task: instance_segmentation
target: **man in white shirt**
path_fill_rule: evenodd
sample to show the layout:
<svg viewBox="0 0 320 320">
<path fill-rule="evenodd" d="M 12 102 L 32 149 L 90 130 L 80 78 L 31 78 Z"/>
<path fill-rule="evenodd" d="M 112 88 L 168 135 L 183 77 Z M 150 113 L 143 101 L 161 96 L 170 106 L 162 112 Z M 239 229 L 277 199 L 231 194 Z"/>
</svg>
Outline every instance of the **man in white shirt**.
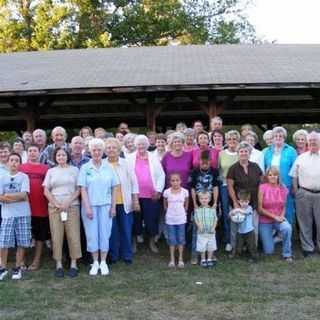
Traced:
<svg viewBox="0 0 320 320">
<path fill-rule="evenodd" d="M 313 221 L 316 224 L 317 244 L 318 249 L 320 249 L 320 150 L 320 134 L 314 131 L 312 131 L 308 136 L 309 151 L 306 152 L 298 156 L 291 169 L 290 174 L 293 178 L 293 185 L 296 201 L 296 209 L 300 230 L 300 239 L 304 256 L 307 257 L 315 252 L 315 246 L 313 234 Z"/>
</svg>

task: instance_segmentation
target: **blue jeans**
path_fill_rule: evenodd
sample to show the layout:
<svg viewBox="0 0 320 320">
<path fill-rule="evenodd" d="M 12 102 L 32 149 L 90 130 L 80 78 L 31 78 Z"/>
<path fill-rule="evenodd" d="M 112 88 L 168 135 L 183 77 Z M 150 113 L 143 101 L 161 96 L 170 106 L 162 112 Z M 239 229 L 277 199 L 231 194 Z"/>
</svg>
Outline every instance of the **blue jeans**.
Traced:
<svg viewBox="0 0 320 320">
<path fill-rule="evenodd" d="M 267 223 L 259 223 L 259 235 L 263 246 L 263 250 L 265 254 L 274 254 L 274 249 L 273 230 L 280 232 L 282 237 L 283 242 L 282 253 L 283 257 L 291 257 L 292 255 L 291 239 L 292 233 L 292 228 L 289 222 L 286 220 L 280 223 L 279 222 Z"/>
<path fill-rule="evenodd" d="M 228 190 L 226 185 L 221 185 L 220 188 L 220 193 L 222 209 L 223 221 L 223 227 L 224 241 L 226 244 L 231 242 L 230 235 L 231 231 L 230 230 L 230 222 L 229 213 L 230 209 L 229 198 Z"/>
<path fill-rule="evenodd" d="M 113 262 L 117 261 L 119 258 L 125 261 L 132 261 L 133 255 L 131 243 L 132 239 L 133 212 L 125 213 L 123 205 L 116 205 L 116 215 L 113 219 L 112 229 L 111 233 L 110 242 L 110 250 L 111 258 Z"/>
<path fill-rule="evenodd" d="M 167 237 L 168 235 L 167 241 L 169 246 L 176 246 L 185 245 L 186 241 L 185 240 L 185 224 L 175 225 L 168 225 L 167 223 L 166 228 L 167 226 Z"/>
</svg>

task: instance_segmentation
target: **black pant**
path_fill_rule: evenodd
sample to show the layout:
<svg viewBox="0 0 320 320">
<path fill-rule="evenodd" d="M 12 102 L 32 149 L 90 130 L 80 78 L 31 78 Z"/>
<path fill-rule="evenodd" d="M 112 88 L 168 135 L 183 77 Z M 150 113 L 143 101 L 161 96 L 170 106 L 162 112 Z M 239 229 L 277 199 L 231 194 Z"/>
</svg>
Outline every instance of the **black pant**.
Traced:
<svg viewBox="0 0 320 320">
<path fill-rule="evenodd" d="M 235 254 L 237 255 L 241 255 L 243 248 L 246 244 L 248 252 L 251 256 L 253 258 L 257 258 L 257 252 L 255 236 L 254 230 L 251 231 L 243 234 L 239 233 L 237 233 L 236 238 L 236 250 Z"/>
</svg>

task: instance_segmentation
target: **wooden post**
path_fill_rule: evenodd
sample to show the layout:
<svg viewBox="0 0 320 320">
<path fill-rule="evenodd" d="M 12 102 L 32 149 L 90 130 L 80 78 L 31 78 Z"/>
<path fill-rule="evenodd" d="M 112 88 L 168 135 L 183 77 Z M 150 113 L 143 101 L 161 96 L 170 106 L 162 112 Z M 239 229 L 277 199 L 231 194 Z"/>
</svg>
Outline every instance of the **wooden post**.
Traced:
<svg viewBox="0 0 320 320">
<path fill-rule="evenodd" d="M 147 100 L 149 102 L 146 108 L 146 122 L 148 130 L 152 131 L 156 131 L 156 119 L 159 115 L 162 109 L 162 106 L 158 106 L 154 105 L 154 99 L 153 97 Z"/>
<path fill-rule="evenodd" d="M 34 111 L 35 110 L 26 110 L 22 112 L 22 115 L 23 117 L 26 122 L 26 130 L 30 132 L 34 131 L 36 129 L 36 125 L 37 115 Z"/>
</svg>

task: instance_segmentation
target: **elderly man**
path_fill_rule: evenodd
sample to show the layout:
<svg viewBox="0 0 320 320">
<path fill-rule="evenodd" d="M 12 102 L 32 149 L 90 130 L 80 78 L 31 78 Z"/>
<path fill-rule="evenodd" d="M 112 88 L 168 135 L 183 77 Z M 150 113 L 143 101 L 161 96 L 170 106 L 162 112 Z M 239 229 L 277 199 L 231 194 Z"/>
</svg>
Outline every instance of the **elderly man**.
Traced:
<svg viewBox="0 0 320 320">
<path fill-rule="evenodd" d="M 223 121 L 221 117 L 217 116 L 216 116 L 212 118 L 210 122 L 210 127 L 211 131 L 216 130 L 222 130 L 223 128 Z"/>
<path fill-rule="evenodd" d="M 46 132 L 44 130 L 40 129 L 35 129 L 37 130 L 34 130 L 32 135 L 34 143 L 39 147 L 40 152 L 41 152 L 45 149 L 47 141 L 47 139 Z"/>
<path fill-rule="evenodd" d="M 85 147 L 84 140 L 83 138 L 79 136 L 76 136 L 72 138 L 70 146 L 71 148 L 71 157 L 70 164 L 79 168 L 79 170 L 81 166 L 89 161 L 90 159 L 88 156 L 84 155 L 84 149 Z"/>
<path fill-rule="evenodd" d="M 53 129 L 51 133 L 51 136 L 53 143 L 47 146 L 43 151 L 40 156 L 40 162 L 44 164 L 47 164 L 50 168 L 55 166 L 55 162 L 53 158 L 55 148 L 59 147 L 63 147 L 65 149 L 69 152 L 70 152 L 69 146 L 66 142 L 67 136 L 66 130 L 62 127 L 58 126 Z"/>
<path fill-rule="evenodd" d="M 29 145 L 31 145 L 33 141 L 31 132 L 27 131 L 25 131 L 22 136 L 23 142 L 24 140 L 25 148 L 27 149 Z"/>
<path fill-rule="evenodd" d="M 300 229 L 300 239 L 304 256 L 307 257 L 311 255 L 316 251 L 313 234 L 313 222 L 315 222 L 316 228 L 317 247 L 320 249 L 320 151 L 320 137 L 319 133 L 312 131 L 308 136 L 309 151 L 301 154 L 295 161 L 289 175 L 293 177 L 293 187 L 295 192 L 297 216 Z"/>
</svg>

